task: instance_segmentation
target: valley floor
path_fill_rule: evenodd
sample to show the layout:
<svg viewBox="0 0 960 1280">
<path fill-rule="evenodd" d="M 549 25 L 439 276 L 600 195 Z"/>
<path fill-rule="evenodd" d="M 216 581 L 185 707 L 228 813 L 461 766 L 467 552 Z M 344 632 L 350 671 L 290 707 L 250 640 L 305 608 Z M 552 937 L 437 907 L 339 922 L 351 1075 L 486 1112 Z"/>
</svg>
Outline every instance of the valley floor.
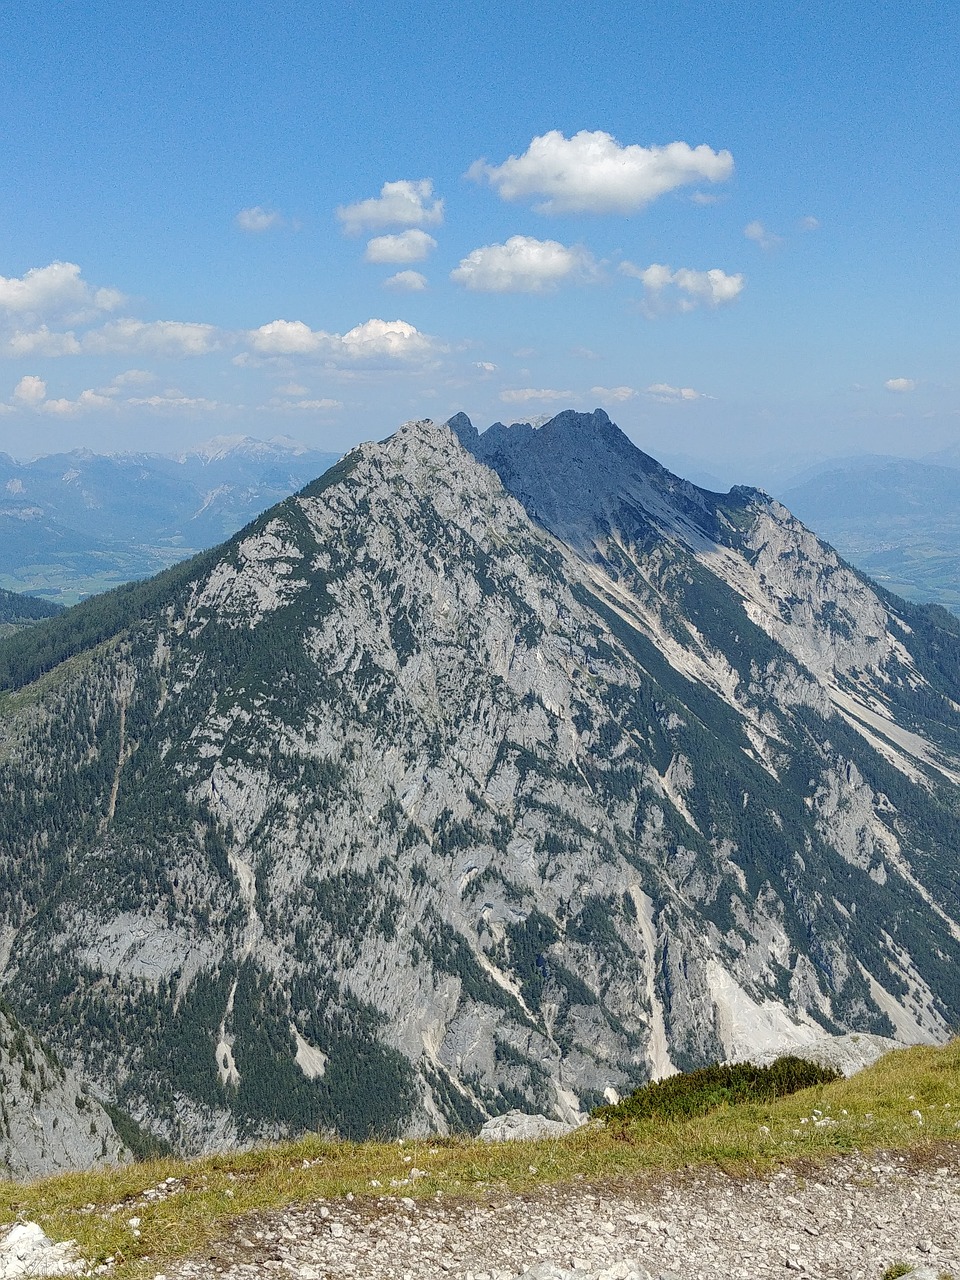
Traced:
<svg viewBox="0 0 960 1280">
<path fill-rule="evenodd" d="M 427 1201 L 389 1196 L 373 1201 L 330 1200 L 244 1218 L 225 1239 L 163 1273 L 166 1280 L 196 1280 L 215 1275 L 244 1280 L 293 1275 L 308 1280 L 348 1277 L 359 1280 L 510 1280 L 528 1269 L 529 1280 L 574 1280 L 566 1272 L 612 1280 L 709 1280 L 807 1275 L 829 1280 L 879 1280 L 895 1262 L 922 1268 L 917 1276 L 960 1276 L 960 1144 L 943 1144 L 923 1154 L 872 1153 L 835 1159 L 818 1168 L 799 1166 L 758 1179 L 733 1178 L 715 1169 L 600 1187 L 581 1182 L 521 1195 L 493 1194 L 483 1202 L 438 1197 Z"/>
</svg>

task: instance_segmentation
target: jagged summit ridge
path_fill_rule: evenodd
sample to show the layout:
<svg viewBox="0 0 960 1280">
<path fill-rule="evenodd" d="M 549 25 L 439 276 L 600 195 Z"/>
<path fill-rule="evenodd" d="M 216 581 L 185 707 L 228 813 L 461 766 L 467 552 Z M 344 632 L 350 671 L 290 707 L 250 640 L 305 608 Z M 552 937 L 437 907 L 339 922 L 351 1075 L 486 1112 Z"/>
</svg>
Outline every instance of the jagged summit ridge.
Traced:
<svg viewBox="0 0 960 1280">
<path fill-rule="evenodd" d="M 848 1030 L 938 1040 L 958 1018 L 959 903 L 949 850 L 958 846 L 957 713 L 945 693 L 959 650 L 920 610 L 882 599 L 764 494 L 710 494 L 669 475 L 598 415 L 590 415 L 591 459 L 580 416 L 563 415 L 534 432 L 513 427 L 473 437 L 464 421 L 409 423 L 382 444 L 365 444 L 225 544 L 137 597 L 142 603 L 80 652 L 68 645 L 77 614 L 44 626 L 41 662 L 75 655 L 31 686 L 25 673 L 3 704 L 0 786 L 18 802 L 0 811 L 0 922 L 12 938 L 4 976 L 26 1019 L 140 1121 L 190 1149 L 310 1127 L 401 1132 L 464 1127 L 517 1107 L 566 1117 L 653 1074 Z"/>
</svg>

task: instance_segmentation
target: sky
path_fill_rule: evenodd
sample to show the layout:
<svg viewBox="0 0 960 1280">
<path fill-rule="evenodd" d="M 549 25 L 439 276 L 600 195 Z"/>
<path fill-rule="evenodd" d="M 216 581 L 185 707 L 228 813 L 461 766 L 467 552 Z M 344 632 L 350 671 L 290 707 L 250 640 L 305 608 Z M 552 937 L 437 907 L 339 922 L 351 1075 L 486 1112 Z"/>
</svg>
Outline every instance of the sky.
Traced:
<svg viewBox="0 0 960 1280">
<path fill-rule="evenodd" d="M 960 442 L 957 48 L 960 8 L 934 0 L 858 2 L 608 0 L 396 4 L 282 0 L 274 4 L 23 0 L 0 15 L 0 165 L 0 449 L 22 458 L 63 449 L 175 451 L 219 434 L 285 435 L 331 451 L 389 434 L 405 420 L 467 412 L 479 427 L 601 405 L 646 451 L 733 482 L 756 483 L 817 458 L 868 452 L 918 457 Z"/>
</svg>

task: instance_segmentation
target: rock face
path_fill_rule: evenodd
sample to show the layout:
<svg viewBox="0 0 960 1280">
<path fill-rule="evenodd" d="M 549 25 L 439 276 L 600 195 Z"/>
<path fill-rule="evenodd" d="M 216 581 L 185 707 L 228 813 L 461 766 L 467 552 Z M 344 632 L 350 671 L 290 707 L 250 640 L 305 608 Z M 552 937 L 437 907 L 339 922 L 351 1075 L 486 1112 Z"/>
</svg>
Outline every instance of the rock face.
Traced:
<svg viewBox="0 0 960 1280">
<path fill-rule="evenodd" d="M 127 592 L 92 600 L 0 647 L 5 696 L 0 723 L 0 936 L 18 1011 L 74 1066 L 145 1125 L 190 1151 L 315 1127 L 356 1135 L 470 1128 L 514 1108 L 570 1121 L 604 1097 L 680 1068 L 800 1046 L 845 1031 L 935 1042 L 960 1018 L 960 911 L 954 862 L 960 839 L 960 643 L 952 620 L 877 592 L 775 502 L 753 489 L 712 495 L 665 472 L 599 413 L 476 433 L 467 421 L 410 423 L 383 444 L 360 446 L 311 486 L 263 515 L 221 548 Z"/>
<path fill-rule="evenodd" d="M 103 1107 L 83 1088 L 73 1072 L 66 1070 L 0 1003 L 0 1175 L 18 1179 L 121 1162 L 130 1157 Z"/>
</svg>

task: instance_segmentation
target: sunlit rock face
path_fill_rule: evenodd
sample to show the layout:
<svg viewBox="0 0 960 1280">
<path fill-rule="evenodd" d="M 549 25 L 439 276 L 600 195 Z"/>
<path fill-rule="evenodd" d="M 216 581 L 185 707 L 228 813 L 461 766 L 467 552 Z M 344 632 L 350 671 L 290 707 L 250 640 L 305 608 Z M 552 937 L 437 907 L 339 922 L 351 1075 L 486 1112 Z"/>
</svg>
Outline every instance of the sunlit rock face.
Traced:
<svg viewBox="0 0 960 1280">
<path fill-rule="evenodd" d="M 382 444 L 363 446 L 217 550 L 111 604 L 107 597 L 31 633 L 6 660 L 2 731 L 2 907 L 8 989 L 21 1015 L 73 1066 L 150 1128 L 190 1151 L 315 1128 L 348 1133 L 450 1131 L 517 1108 L 569 1121 L 613 1091 L 704 1062 L 808 1044 L 842 1031 L 939 1041 L 960 1016 L 957 888 L 960 640 L 948 619 L 877 592 L 774 501 L 754 489 L 710 494 L 664 471 L 599 412 L 475 432 L 467 420 L 410 423 Z"/>
</svg>

